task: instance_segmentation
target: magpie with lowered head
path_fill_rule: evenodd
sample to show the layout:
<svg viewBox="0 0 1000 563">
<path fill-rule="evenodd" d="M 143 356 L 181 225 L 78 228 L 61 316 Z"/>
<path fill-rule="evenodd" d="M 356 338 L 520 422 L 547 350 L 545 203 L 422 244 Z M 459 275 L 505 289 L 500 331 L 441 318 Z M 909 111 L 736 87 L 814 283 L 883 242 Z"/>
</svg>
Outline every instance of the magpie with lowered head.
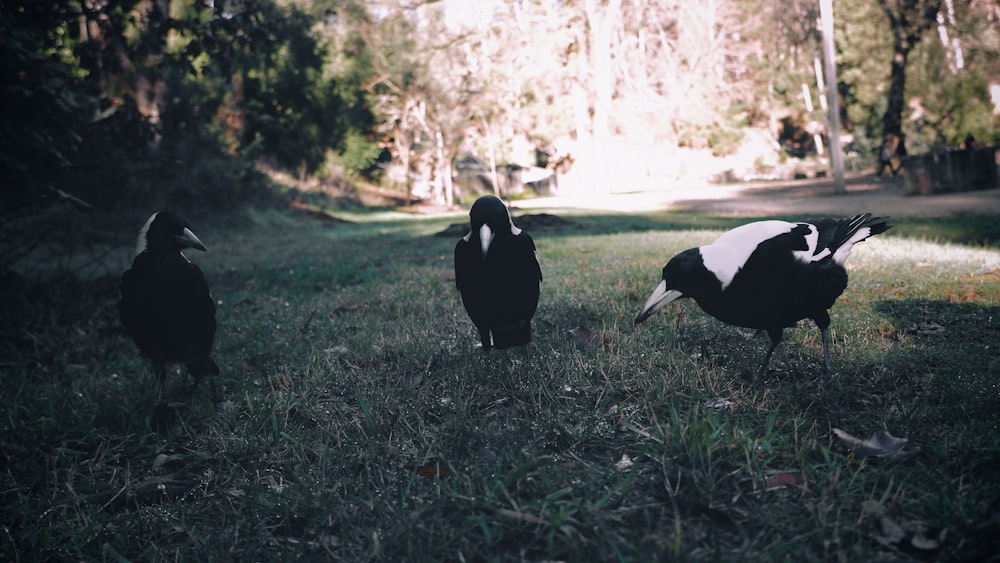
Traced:
<svg viewBox="0 0 1000 563">
<path fill-rule="evenodd" d="M 151 360 L 156 378 L 156 406 L 161 405 L 167 363 L 184 363 L 194 380 L 191 395 L 203 377 L 220 373 L 211 356 L 216 328 L 215 305 L 202 271 L 181 253 L 186 248 L 208 251 L 184 218 L 170 211 L 160 211 L 152 215 L 139 232 L 135 256 L 130 269 L 126 270 L 121 279 L 119 310 L 121 321 L 143 355 Z M 209 378 L 213 402 L 218 403 L 214 382 Z"/>
<path fill-rule="evenodd" d="M 497 348 L 501 349 L 528 344 L 531 338 L 531 321 L 538 305 L 542 275 L 534 242 L 528 234 L 514 225 L 506 206 L 500 198 L 488 194 L 477 199 L 470 210 L 471 230 L 456 244 L 454 256 L 456 284 L 469 317 L 478 330 L 483 349 Z"/>
<path fill-rule="evenodd" d="M 683 251 L 671 259 L 663 269 L 661 282 L 647 300 L 633 323 L 638 325 L 667 304 L 679 298 L 693 298 L 706 313 L 728 324 L 767 331 L 772 342 L 757 375 L 765 373 L 772 354 L 782 339 L 784 328 L 794 327 L 799 320 L 812 319 L 821 331 L 825 368 L 830 372 L 830 359 L 828 329 L 830 324 L 829 310 L 848 285 L 848 277 L 844 264 L 854 244 L 890 229 L 885 219 L 866 213 L 843 219 L 823 218 L 794 223 L 774 220 L 749 223 L 725 233 L 709 245 Z"/>
</svg>

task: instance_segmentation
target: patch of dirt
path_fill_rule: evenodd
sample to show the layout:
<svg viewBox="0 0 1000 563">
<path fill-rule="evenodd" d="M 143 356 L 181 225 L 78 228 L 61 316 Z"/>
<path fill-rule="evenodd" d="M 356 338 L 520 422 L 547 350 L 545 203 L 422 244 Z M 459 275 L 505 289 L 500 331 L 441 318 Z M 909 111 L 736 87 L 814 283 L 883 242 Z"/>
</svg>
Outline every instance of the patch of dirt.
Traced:
<svg viewBox="0 0 1000 563">
<path fill-rule="evenodd" d="M 532 232 L 550 229 L 569 227 L 579 227 L 579 223 L 548 213 L 539 213 L 517 216 L 513 216 L 512 219 L 516 227 Z M 470 222 L 452 224 L 443 230 L 435 234 L 435 236 L 450 237 L 463 237 L 470 231 Z"/>
<path fill-rule="evenodd" d="M 571 208 L 630 212 L 685 211 L 732 216 L 834 216 L 868 212 L 878 215 L 900 217 L 936 217 L 962 215 L 1000 215 L 1000 189 L 912 196 L 905 195 L 901 179 L 884 178 L 880 180 L 869 174 L 847 178 L 845 194 L 835 194 L 832 179 L 814 179 L 784 182 L 753 183 L 733 185 L 716 185 L 622 194 L 576 196 L 572 194 L 518 201 L 517 206 L 523 208 Z"/>
<path fill-rule="evenodd" d="M 300 214 L 307 217 L 329 223 L 342 224 L 350 224 L 350 221 L 336 217 L 330 212 L 318 206 L 305 203 L 295 198 L 289 205 L 295 211 Z"/>
<path fill-rule="evenodd" d="M 832 181 L 820 182 L 812 181 L 750 187 L 738 192 L 732 198 L 712 199 L 689 199 L 674 201 L 671 207 L 712 214 L 761 216 L 778 215 L 850 215 L 863 212 L 870 212 L 877 216 L 920 217 L 966 215 L 1000 215 L 1000 189 L 925 195 L 906 195 L 901 180 L 885 178 L 878 182 L 872 175 L 847 180 L 845 194 L 835 194 Z"/>
</svg>

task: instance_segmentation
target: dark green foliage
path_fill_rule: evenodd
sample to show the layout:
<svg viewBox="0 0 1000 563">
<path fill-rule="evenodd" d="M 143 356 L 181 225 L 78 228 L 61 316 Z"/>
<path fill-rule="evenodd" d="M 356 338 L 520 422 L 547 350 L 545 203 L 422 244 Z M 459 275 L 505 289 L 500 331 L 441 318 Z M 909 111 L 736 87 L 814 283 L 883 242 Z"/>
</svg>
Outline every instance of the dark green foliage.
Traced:
<svg viewBox="0 0 1000 563">
<path fill-rule="evenodd" d="M 332 54 L 313 29 L 316 19 L 298 9 L 266 0 L 241 2 L 174 2 L 170 14 L 160 13 L 158 2 L 8 2 L 0 10 L 0 103 L 0 177 L 4 182 L 2 214 L 20 218 L 52 207 L 59 189 L 98 207 L 143 210 L 179 198 L 205 206 L 242 198 L 253 183 L 244 180 L 258 160 L 303 173 L 313 173 L 324 163 L 328 151 L 343 151 L 345 134 L 366 137 L 373 121 L 355 84 L 344 85 L 324 68 Z"/>
<path fill-rule="evenodd" d="M 372 169 L 372 143 L 344 143 L 344 138 L 369 140 L 372 119 L 356 82 L 361 79 L 344 71 L 345 83 L 326 69 L 332 52 L 313 28 L 317 19 L 296 8 L 268 0 L 209 3 L 177 0 L 168 14 L 160 12 L 161 3 L 115 0 L 107 2 L 5 2 L 0 10 L 0 256 L 0 269 L 12 268 L 30 254 L 50 259 L 47 275 L 79 267 L 79 256 L 106 254 L 101 233 L 75 231 L 80 222 L 116 224 L 124 217 L 134 218 L 128 229 L 135 229 L 152 210 L 169 206 L 190 215 L 239 204 L 261 203 L 275 197 L 255 166 L 262 162 L 303 175 L 317 171 L 330 153 L 347 150 L 356 172 Z M 87 220 L 79 216 L 84 210 L 95 214 Z"/>
<path fill-rule="evenodd" d="M 87 92 L 86 85 L 57 54 L 56 40 L 49 35 L 65 28 L 69 14 L 52 14 L 38 8 L 42 3 L 28 2 L 25 7 L 6 2 L 0 12 L 0 128 L 0 180 L 4 185 L 0 198 L 4 209 L 19 208 L 38 186 L 53 179 L 53 170 L 77 163 L 84 146 L 83 132 L 90 114 L 98 108 L 95 101 Z"/>
</svg>

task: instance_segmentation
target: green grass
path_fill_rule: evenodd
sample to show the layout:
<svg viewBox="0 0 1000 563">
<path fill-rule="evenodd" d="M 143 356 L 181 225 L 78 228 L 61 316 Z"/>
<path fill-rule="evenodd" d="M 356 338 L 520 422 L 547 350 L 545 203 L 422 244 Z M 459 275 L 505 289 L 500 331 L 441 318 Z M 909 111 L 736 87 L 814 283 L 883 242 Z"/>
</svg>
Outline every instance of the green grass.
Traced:
<svg viewBox="0 0 1000 563">
<path fill-rule="evenodd" d="M 835 374 L 823 375 L 819 333 L 806 322 L 787 333 L 763 382 L 749 378 L 767 348 L 766 336 L 720 324 L 689 302 L 675 303 L 636 329 L 631 321 L 673 253 L 703 243 L 742 220 L 686 214 L 578 216 L 576 226 L 534 233 L 546 275 L 532 346 L 482 357 L 450 276 L 454 239 L 430 236 L 457 218 L 421 220 L 371 216 L 356 224 L 325 224 L 263 210 L 217 226 L 196 229 L 210 253 L 188 253 L 205 271 L 219 305 L 218 383 L 232 406 L 216 414 L 205 389 L 167 425 L 151 420 L 152 373 L 118 325 L 114 276 L 36 286 L 11 281 L 4 293 L 0 369 L 2 445 L 0 559 L 7 561 L 73 560 L 724 560 L 973 560 L 997 552 L 997 523 L 977 529 L 1000 494 L 1000 354 L 1000 258 L 990 220 L 978 231 L 959 220 L 927 222 L 895 221 L 899 227 L 858 247 L 850 260 L 851 285 L 832 311 Z M 866 438 L 882 428 L 920 445 L 919 455 L 899 462 L 854 459 L 834 442 L 832 427 Z M 891 544 L 873 506 L 904 529 L 907 540 Z M 188 376 L 170 373 L 166 393 L 182 398 Z M 126 267 L 128 240 L 107 262 L 108 272 Z M 595 342 L 582 342 L 568 332 L 581 325 L 597 332 Z M 774 475 L 794 475 L 794 486 L 772 487 Z M 719 397 L 733 402 L 727 409 L 706 406 Z"/>
</svg>

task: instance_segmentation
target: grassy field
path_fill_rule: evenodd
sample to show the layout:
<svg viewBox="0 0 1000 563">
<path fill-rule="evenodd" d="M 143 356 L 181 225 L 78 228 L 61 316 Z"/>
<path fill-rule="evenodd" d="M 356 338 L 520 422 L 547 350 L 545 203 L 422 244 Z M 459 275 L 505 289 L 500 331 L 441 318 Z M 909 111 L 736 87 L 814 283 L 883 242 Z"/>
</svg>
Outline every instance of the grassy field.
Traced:
<svg viewBox="0 0 1000 563">
<path fill-rule="evenodd" d="M 720 324 L 688 301 L 673 304 L 636 329 L 631 321 L 674 252 L 708 242 L 737 220 L 687 214 L 579 216 L 570 225 L 534 231 L 545 276 L 532 346 L 482 357 L 454 286 L 451 261 L 455 238 L 435 236 L 450 220 L 391 219 L 372 215 L 352 224 L 321 221 L 263 210 L 223 224 L 195 223 L 210 252 L 187 254 L 204 269 L 218 304 L 217 360 L 227 409 L 216 413 L 205 389 L 167 421 L 152 418 L 152 372 L 117 322 L 117 274 L 126 267 L 131 240 L 104 260 L 108 274 L 36 285 L 8 279 L 0 351 L 0 464 L 0 560 L 332 560 L 359 561 L 604 560 L 814 561 L 980 560 L 1000 552 L 1000 471 L 1000 253 L 995 245 L 998 218 L 908 221 L 858 247 L 849 261 L 850 286 L 832 311 L 833 375 L 823 374 L 819 332 L 806 321 L 787 333 L 762 381 L 750 377 L 767 348 L 767 336 Z M 833 434 L 834 427 L 866 439 L 881 429 L 910 440 L 912 457 L 862 459 L 846 451 Z M 180 402 L 190 381 L 171 372 L 165 392 Z"/>
</svg>

